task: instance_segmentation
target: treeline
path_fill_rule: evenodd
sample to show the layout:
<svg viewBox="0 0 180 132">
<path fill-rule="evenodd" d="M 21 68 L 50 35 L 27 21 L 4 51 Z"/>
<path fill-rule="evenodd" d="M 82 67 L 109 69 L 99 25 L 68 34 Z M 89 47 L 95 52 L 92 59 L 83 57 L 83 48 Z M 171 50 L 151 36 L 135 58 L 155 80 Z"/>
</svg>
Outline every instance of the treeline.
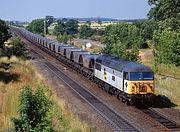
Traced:
<svg viewBox="0 0 180 132">
<path fill-rule="evenodd" d="M 48 28 L 52 23 L 56 23 L 53 30 L 52 35 L 58 36 L 57 37 L 57 39 L 61 42 L 67 43 L 67 41 L 71 41 L 72 38 L 77 38 L 75 37 L 83 38 L 83 39 L 98 35 L 101 36 L 104 32 L 104 30 L 98 29 L 92 29 L 91 27 L 91 23 L 92 22 L 88 21 L 83 25 L 79 26 L 78 21 L 73 19 L 63 19 L 55 21 L 54 17 L 50 16 L 49 16 L 44 19 L 38 19 L 34 20 L 27 26 L 27 30 L 28 30 L 34 33 L 40 34 L 44 36 L 44 34 L 46 32 L 46 34 L 50 34 L 48 30 Z M 97 22 L 100 24 L 103 22 L 99 21 Z M 46 26 L 46 29 L 43 28 Z M 44 31 L 44 30 L 47 30 L 45 32 Z"/>
<path fill-rule="evenodd" d="M 129 59 L 130 60 L 137 60 L 138 58 L 138 52 L 140 48 L 145 48 L 149 47 L 154 49 L 155 61 L 156 64 L 164 63 L 165 64 L 174 64 L 179 67 L 180 63 L 180 1 L 178 0 L 149 0 L 148 2 L 150 6 L 152 6 L 148 14 L 149 19 L 148 20 L 136 21 L 132 23 L 119 23 L 119 24 L 106 27 L 105 35 L 103 36 L 102 41 L 106 44 L 106 48 L 102 51 L 105 53 L 111 54 L 117 56 Z"/>
<path fill-rule="evenodd" d="M 0 33 L 0 56 L 8 56 L 9 58 L 13 55 L 24 57 L 25 57 L 24 50 L 24 46 L 20 39 L 20 38 L 15 37 L 10 34 L 10 29 L 6 22 L 0 19 L 0 30 L 1 28 Z M 11 39 L 11 41 L 5 45 L 5 43 L 10 37 Z"/>
</svg>

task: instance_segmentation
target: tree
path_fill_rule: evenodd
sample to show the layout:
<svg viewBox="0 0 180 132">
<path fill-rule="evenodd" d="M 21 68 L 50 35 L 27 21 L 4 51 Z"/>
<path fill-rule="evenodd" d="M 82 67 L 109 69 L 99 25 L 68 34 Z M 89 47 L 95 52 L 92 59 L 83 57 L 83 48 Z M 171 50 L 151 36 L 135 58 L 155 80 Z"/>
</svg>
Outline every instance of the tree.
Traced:
<svg viewBox="0 0 180 132">
<path fill-rule="evenodd" d="M 5 21 L 4 21 L 0 19 L 0 48 L 3 48 L 4 46 L 4 42 L 8 40 L 10 38 L 10 34 L 8 30 L 9 30 L 9 28 L 6 24 Z"/>
<path fill-rule="evenodd" d="M 118 42 L 114 44 L 113 44 L 112 48 L 113 47 L 111 51 L 113 53 L 110 53 L 114 56 L 121 58 L 125 58 L 131 61 L 137 61 L 139 59 L 138 54 L 139 56 L 139 51 L 137 47 L 132 48 L 131 50 L 127 50 L 126 46 L 120 42 Z"/>
<path fill-rule="evenodd" d="M 66 31 L 66 26 L 64 22 L 65 21 L 59 20 L 58 19 L 57 24 L 54 29 L 54 33 L 53 34 L 57 36 L 59 35 L 63 35 Z"/>
<path fill-rule="evenodd" d="M 87 20 L 89 21 L 86 21 L 86 23 L 90 28 L 91 26 L 91 21 Z"/>
<path fill-rule="evenodd" d="M 180 20 L 178 20 L 174 18 L 170 19 L 168 19 L 161 21 L 158 22 L 158 30 L 161 31 L 165 30 L 166 29 L 171 29 L 173 31 L 177 31 L 177 33 L 180 29 Z"/>
<path fill-rule="evenodd" d="M 32 90 L 29 86 L 24 86 L 22 89 L 20 96 L 20 104 L 19 109 L 20 115 L 20 119 L 13 118 L 13 122 L 15 126 L 15 131 L 37 131 L 52 131 L 52 125 L 51 120 L 48 116 L 48 114 L 52 105 L 51 101 L 47 98 L 42 88 L 41 87 L 36 90 L 34 94 Z"/>
<path fill-rule="evenodd" d="M 37 20 L 33 20 L 27 27 L 27 31 L 28 30 L 34 33 L 40 34 L 44 34 L 44 19 L 35 19 Z"/>
<path fill-rule="evenodd" d="M 24 46 L 20 39 L 21 38 L 17 38 L 15 39 L 11 42 L 12 48 L 11 46 L 12 51 L 12 55 L 16 55 L 19 56 L 23 54 L 23 52 L 24 48 L 23 50 Z"/>
<path fill-rule="evenodd" d="M 158 28 L 158 23 L 153 20 L 145 20 L 141 21 L 138 21 L 133 24 L 140 29 L 140 33 L 142 37 L 144 40 L 144 41 L 151 40 L 152 40 L 154 31 L 155 30 Z"/>
<path fill-rule="evenodd" d="M 59 20 L 58 19 L 57 24 L 54 29 L 54 34 L 57 36 L 61 34 L 62 35 L 65 33 L 69 35 L 73 35 L 78 33 L 78 21 L 71 19 L 66 22 L 62 21 L 64 20 Z"/>
<path fill-rule="evenodd" d="M 122 57 L 126 58 L 130 60 L 136 60 L 138 59 L 137 54 L 138 56 L 138 50 L 142 45 L 142 38 L 140 35 L 139 29 L 134 25 L 126 23 L 118 23 L 120 24 L 111 25 L 113 26 L 108 26 L 105 30 L 105 34 L 102 39 L 102 42 L 106 44 L 106 46 L 103 50 L 104 53 L 108 54 L 112 54 L 114 55 L 122 58 Z"/>
<path fill-rule="evenodd" d="M 174 18 L 180 19 L 180 1 L 178 0 L 148 0 L 149 5 L 152 6 L 152 7 L 149 12 L 148 15 L 150 19 L 154 19 L 160 21 L 158 20 L 162 20 Z"/>
<path fill-rule="evenodd" d="M 81 27 L 80 25 L 79 32 L 80 38 L 84 38 L 91 37 L 93 34 L 93 29 L 87 25 L 82 25 Z"/>
<path fill-rule="evenodd" d="M 70 35 L 67 35 L 67 33 L 62 34 L 64 35 L 59 34 L 57 37 L 57 40 L 62 43 L 67 43 L 70 38 Z M 71 39 L 72 39 L 72 38 L 71 37 Z"/>
<path fill-rule="evenodd" d="M 66 33 L 69 35 L 77 34 L 78 32 L 78 21 L 71 19 L 67 21 L 66 24 Z"/>
<path fill-rule="evenodd" d="M 173 31 L 170 29 L 166 29 L 162 31 L 155 31 L 153 38 L 155 45 L 155 57 L 156 57 L 155 61 L 159 63 L 170 64 L 175 64 L 176 66 L 180 66 L 180 32 Z"/>
</svg>

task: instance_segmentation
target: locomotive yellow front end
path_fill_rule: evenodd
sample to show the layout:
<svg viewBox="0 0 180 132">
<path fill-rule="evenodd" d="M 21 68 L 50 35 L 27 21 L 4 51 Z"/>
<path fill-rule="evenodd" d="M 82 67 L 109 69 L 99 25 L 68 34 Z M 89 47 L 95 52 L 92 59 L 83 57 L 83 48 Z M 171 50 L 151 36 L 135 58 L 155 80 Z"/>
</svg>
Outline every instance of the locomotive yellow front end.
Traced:
<svg viewBox="0 0 180 132">
<path fill-rule="evenodd" d="M 151 100 L 151 98 L 154 94 L 154 76 L 152 72 L 131 72 L 129 73 L 128 74 L 128 80 L 125 80 L 125 87 L 127 87 L 127 92 L 129 97 L 130 95 L 131 100 L 139 100 L 139 99 L 143 101 L 144 103 L 144 100 L 149 101 Z"/>
<path fill-rule="evenodd" d="M 144 94 L 154 94 L 154 81 L 152 80 L 148 81 L 150 80 L 146 81 L 130 81 L 126 82 L 128 83 L 128 94 L 141 94 L 139 95 Z"/>
</svg>

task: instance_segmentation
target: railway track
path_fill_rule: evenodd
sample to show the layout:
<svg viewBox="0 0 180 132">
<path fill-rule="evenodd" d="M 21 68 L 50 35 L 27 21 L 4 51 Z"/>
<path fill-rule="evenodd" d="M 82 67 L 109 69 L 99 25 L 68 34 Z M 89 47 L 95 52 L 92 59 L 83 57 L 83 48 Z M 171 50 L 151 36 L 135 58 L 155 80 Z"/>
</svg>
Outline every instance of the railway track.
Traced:
<svg viewBox="0 0 180 132">
<path fill-rule="evenodd" d="M 164 126 L 170 130 L 176 130 L 177 129 L 180 130 L 179 127 L 180 129 L 180 126 L 175 122 L 170 120 L 166 117 L 158 112 L 151 108 L 149 108 L 141 110 L 146 114 L 151 117 Z"/>
<path fill-rule="evenodd" d="M 102 102 L 94 95 L 89 91 L 84 89 L 81 85 L 75 82 L 69 77 L 62 72 L 53 64 L 49 62 L 45 62 L 46 67 L 54 74 L 60 79 L 64 81 L 66 85 L 73 89 L 79 96 L 88 102 L 99 114 L 105 118 L 112 128 L 114 128 L 115 131 L 140 131 L 140 129 L 139 129 L 134 126 L 129 122 L 121 116 L 116 112 L 110 108 Z M 146 109 L 141 110 L 147 115 L 154 119 L 165 127 L 169 130 L 177 130 L 180 126 L 174 122 L 170 120 L 164 116 L 150 108 Z M 35 45 L 39 48 L 57 59 L 57 55 L 53 54 L 55 53 L 50 53 L 47 49 L 36 44 L 33 45 Z M 39 58 L 44 59 L 44 57 L 39 54 L 35 51 L 31 49 L 31 52 L 35 53 Z M 32 43 L 31 40 L 30 42 Z"/>
</svg>

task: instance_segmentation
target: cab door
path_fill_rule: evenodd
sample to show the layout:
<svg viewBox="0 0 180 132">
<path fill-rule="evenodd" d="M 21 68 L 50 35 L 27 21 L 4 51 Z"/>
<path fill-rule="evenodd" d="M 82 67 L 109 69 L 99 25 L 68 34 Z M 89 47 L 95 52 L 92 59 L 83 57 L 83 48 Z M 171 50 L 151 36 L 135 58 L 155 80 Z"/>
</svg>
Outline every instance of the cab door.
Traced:
<svg viewBox="0 0 180 132">
<path fill-rule="evenodd" d="M 124 72 L 123 79 L 123 91 L 127 93 L 128 88 L 128 84 L 129 76 L 128 72 Z"/>
</svg>

